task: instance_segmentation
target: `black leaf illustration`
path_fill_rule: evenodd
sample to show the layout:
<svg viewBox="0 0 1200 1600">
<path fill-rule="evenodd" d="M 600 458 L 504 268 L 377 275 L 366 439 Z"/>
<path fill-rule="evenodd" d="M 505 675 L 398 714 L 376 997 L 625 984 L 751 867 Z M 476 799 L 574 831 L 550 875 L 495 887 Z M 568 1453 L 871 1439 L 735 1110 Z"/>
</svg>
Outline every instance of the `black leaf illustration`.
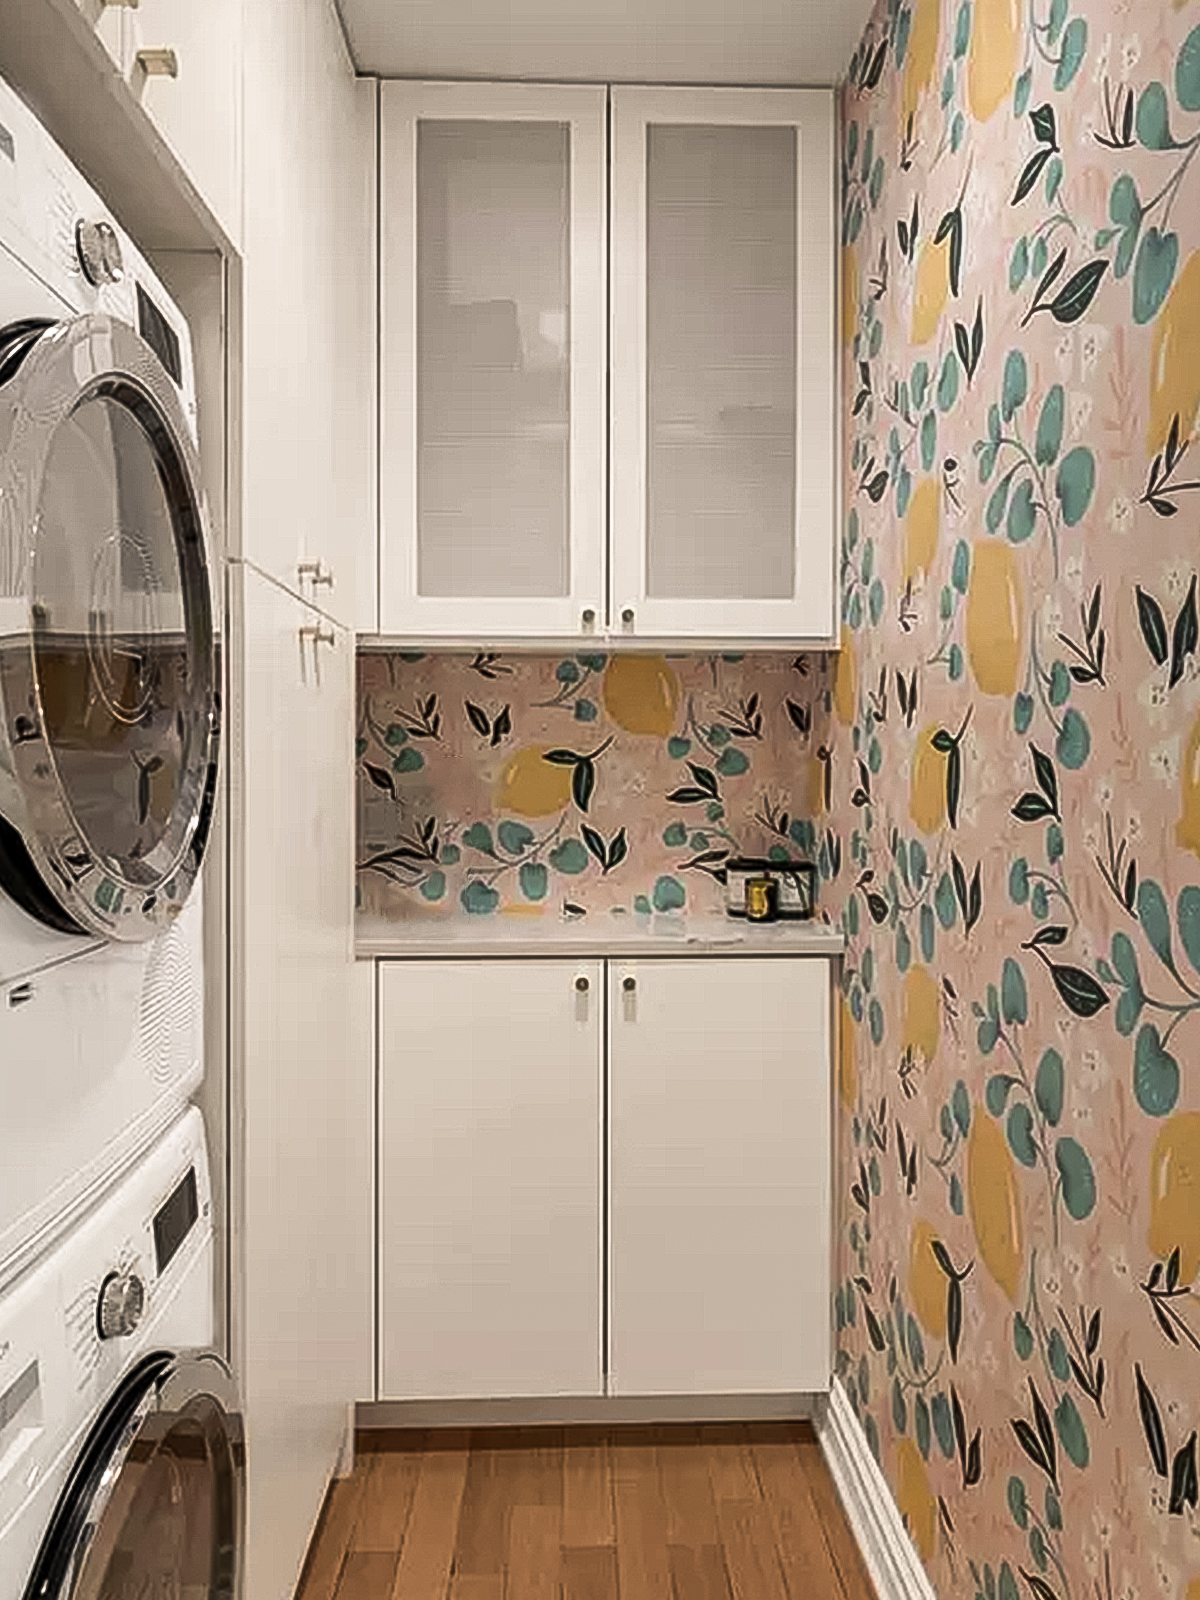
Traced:
<svg viewBox="0 0 1200 1600">
<path fill-rule="evenodd" d="M 396 798 L 394 783 L 391 776 L 386 770 L 368 763 L 364 763 L 366 772 L 374 785 L 387 793 L 394 799 Z"/>
<path fill-rule="evenodd" d="M 1068 930 L 1065 925 L 1050 925 L 1043 926 L 1036 931 L 1033 937 L 1029 942 L 1029 948 L 1038 948 L 1049 945 L 1062 945 L 1067 938 Z"/>
<path fill-rule="evenodd" d="M 488 737 L 490 730 L 490 721 L 483 709 L 466 699 L 464 705 L 468 718 L 475 731 L 484 737 Z"/>
<path fill-rule="evenodd" d="M 1034 1429 L 1025 1418 L 1011 1419 L 1011 1425 L 1018 1440 L 1025 1452 L 1038 1468 L 1049 1477 L 1051 1476 L 1050 1467 Z"/>
<path fill-rule="evenodd" d="M 864 88 L 871 91 L 877 87 L 881 79 L 886 57 L 887 41 L 886 36 L 878 47 L 871 61 L 864 83 Z"/>
<path fill-rule="evenodd" d="M 628 844 L 626 830 L 622 827 L 609 844 L 607 858 L 605 865 L 606 872 L 619 864 L 626 856 L 628 852 Z"/>
<path fill-rule="evenodd" d="M 866 486 L 866 491 L 872 503 L 879 504 L 888 486 L 889 476 L 887 470 L 881 470 Z"/>
<path fill-rule="evenodd" d="M 812 713 L 809 706 L 800 704 L 789 698 L 785 702 L 788 717 L 799 734 L 807 739 L 811 731 Z"/>
<path fill-rule="evenodd" d="M 964 369 L 969 375 L 971 370 L 970 355 L 970 338 L 968 330 L 963 323 L 956 322 L 954 328 L 955 344 L 960 361 Z"/>
<path fill-rule="evenodd" d="M 956 828 L 961 791 L 962 768 L 961 763 L 961 753 L 959 745 L 956 741 L 947 756 L 946 793 L 948 818 L 951 828 Z"/>
<path fill-rule="evenodd" d="M 956 853 L 952 852 L 951 857 L 952 870 L 955 892 L 965 921 L 968 911 L 968 891 L 965 871 Z"/>
<path fill-rule="evenodd" d="M 1076 322 L 1084 315 L 1093 300 L 1109 264 L 1107 258 L 1098 258 L 1074 274 L 1059 291 L 1048 308 L 1056 321 L 1064 325 Z"/>
<path fill-rule="evenodd" d="M 1187 657 L 1196 651 L 1199 634 L 1196 599 L 1197 576 L 1193 574 L 1185 603 L 1176 620 L 1173 635 L 1169 688 L 1173 688 L 1182 677 Z"/>
<path fill-rule="evenodd" d="M 956 1279 L 957 1275 L 948 1252 L 940 1239 L 934 1239 L 931 1244 L 932 1251 L 942 1271 L 948 1278 Z"/>
<path fill-rule="evenodd" d="M 1012 809 L 1012 815 L 1019 820 L 1026 822 L 1034 822 L 1053 814 L 1053 809 L 1042 795 L 1031 791 L 1022 794 Z"/>
<path fill-rule="evenodd" d="M 873 921 L 878 925 L 886 921 L 888 914 L 888 905 L 882 896 L 873 891 L 869 891 L 866 896 L 869 911 Z"/>
<path fill-rule="evenodd" d="M 971 882 L 966 917 L 966 930 L 968 934 L 980 918 L 982 907 L 981 864 L 977 863 Z"/>
<path fill-rule="evenodd" d="M 709 800 L 709 796 L 705 791 L 697 788 L 684 786 L 671 792 L 667 797 L 670 802 L 682 804 L 691 804 Z"/>
<path fill-rule="evenodd" d="M 972 329 L 971 340 L 971 358 L 969 368 L 972 377 L 982 354 L 984 339 L 983 301 L 981 296 L 977 305 L 977 312 Z"/>
<path fill-rule="evenodd" d="M 1035 186 L 1041 173 L 1054 153 L 1053 149 L 1045 148 L 1036 152 L 1029 160 L 1023 170 L 1011 203 L 1016 205 L 1026 198 Z"/>
<path fill-rule="evenodd" d="M 1057 148 L 1055 114 L 1051 104 L 1047 103 L 1031 111 L 1030 117 L 1036 137 L 1042 143 Z"/>
<path fill-rule="evenodd" d="M 603 867 L 606 863 L 606 851 L 603 839 L 594 829 L 585 824 L 581 828 L 581 834 L 585 844 L 590 852 Z"/>
<path fill-rule="evenodd" d="M 1131 861 L 1127 870 L 1123 893 L 1124 902 L 1126 909 L 1132 912 L 1134 908 L 1137 884 L 1137 869 L 1136 862 Z"/>
<path fill-rule="evenodd" d="M 1037 781 L 1050 804 L 1055 816 L 1059 818 L 1057 780 L 1053 761 L 1031 744 L 1031 749 Z"/>
<path fill-rule="evenodd" d="M 1077 967 L 1047 962 L 1055 985 L 1063 1001 L 1074 1014 L 1086 1018 L 1093 1015 L 1109 1002 L 1109 996 L 1091 974 Z"/>
<path fill-rule="evenodd" d="M 961 1286 L 957 1277 L 952 1277 L 948 1283 L 947 1294 L 947 1317 L 948 1339 L 952 1362 L 956 1363 L 961 1338 L 963 1307 Z"/>
<path fill-rule="evenodd" d="M 869 1305 L 863 1302 L 862 1307 L 867 1326 L 869 1336 L 874 1349 L 878 1352 L 882 1352 L 886 1346 L 885 1338 L 879 1323 Z"/>
<path fill-rule="evenodd" d="M 1037 1575 L 1020 1568 L 1021 1575 L 1038 1600 L 1058 1600 L 1058 1597 L 1050 1585 Z"/>
<path fill-rule="evenodd" d="M 979 1482 L 981 1477 L 981 1430 L 977 1430 L 971 1441 L 968 1451 L 964 1475 L 964 1487 L 972 1487 Z"/>
<path fill-rule="evenodd" d="M 688 767 L 697 786 L 713 799 L 717 798 L 719 793 L 718 783 L 715 775 L 711 769 L 689 762 Z"/>
<path fill-rule="evenodd" d="M 1143 1428 L 1154 1467 L 1160 1477 L 1166 1478 L 1168 1474 L 1166 1443 L 1160 1413 L 1154 1397 L 1145 1379 L 1139 1364 L 1135 1364 L 1135 1369 L 1139 1406 Z"/>
<path fill-rule="evenodd" d="M 584 758 L 578 753 L 567 749 L 553 749 L 544 753 L 543 760 L 552 765 L 569 766 L 574 766 Z"/>
<path fill-rule="evenodd" d="M 1055 1437 L 1049 1414 L 1038 1393 L 1031 1377 L 1029 1383 L 1038 1435 L 1046 1459 L 1049 1465 L 1049 1475 L 1056 1489 L 1058 1485 L 1056 1465 L 1057 1461 Z"/>
<path fill-rule="evenodd" d="M 1195 1509 L 1197 1502 L 1197 1478 L 1196 1449 L 1197 1433 L 1193 1431 L 1188 1441 L 1176 1454 L 1172 1469 L 1169 1505 L 1168 1510 L 1170 1515 L 1182 1515 L 1185 1503 L 1191 1505 Z"/>
<path fill-rule="evenodd" d="M 967 1454 L 967 1443 L 964 1416 L 956 1388 L 952 1383 L 951 1388 L 951 1396 L 953 1427 L 960 1457 L 965 1469 Z"/>
<path fill-rule="evenodd" d="M 512 731 L 510 706 L 505 705 L 493 723 L 490 744 L 494 748 Z"/>
<path fill-rule="evenodd" d="M 1101 1312 L 1097 1308 L 1088 1325 L 1085 1348 L 1088 1356 L 1092 1355 L 1098 1348 L 1101 1330 Z"/>
<path fill-rule="evenodd" d="M 1094 637 L 1099 623 L 1101 600 L 1101 585 L 1097 584 L 1092 596 L 1086 623 L 1086 636 L 1089 644 Z"/>
<path fill-rule="evenodd" d="M 1172 1252 L 1168 1262 L 1166 1277 L 1166 1288 L 1168 1293 L 1174 1291 L 1178 1284 L 1181 1267 L 1181 1254 L 1180 1247 L 1176 1246 Z"/>
<path fill-rule="evenodd" d="M 572 776 L 572 797 L 579 810 L 586 813 L 595 787 L 596 773 L 593 761 L 589 758 L 582 758 L 575 764 Z"/>
</svg>

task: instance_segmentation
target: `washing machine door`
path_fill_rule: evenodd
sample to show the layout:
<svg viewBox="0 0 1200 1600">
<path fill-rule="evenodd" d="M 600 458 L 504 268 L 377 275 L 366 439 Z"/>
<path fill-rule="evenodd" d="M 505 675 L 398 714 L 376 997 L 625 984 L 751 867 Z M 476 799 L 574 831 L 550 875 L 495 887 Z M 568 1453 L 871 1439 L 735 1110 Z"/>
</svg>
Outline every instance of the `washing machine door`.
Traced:
<svg viewBox="0 0 1200 1600">
<path fill-rule="evenodd" d="M 241 1415 L 229 1369 L 215 1352 L 175 1353 L 157 1352 L 139 1360 L 116 1391 L 90 1433 L 58 1501 L 24 1595 L 24 1600 L 129 1600 L 136 1596 L 186 1596 L 190 1600 L 239 1600 L 244 1509 L 244 1445 Z"/>
<path fill-rule="evenodd" d="M 181 909 L 199 873 L 217 789 L 219 706 L 213 591 L 198 461 L 177 389 L 156 354 L 131 326 L 95 314 L 52 325 L 29 320 L 0 330 L 0 886 L 30 914 L 62 932 L 136 941 L 159 934 Z"/>
</svg>

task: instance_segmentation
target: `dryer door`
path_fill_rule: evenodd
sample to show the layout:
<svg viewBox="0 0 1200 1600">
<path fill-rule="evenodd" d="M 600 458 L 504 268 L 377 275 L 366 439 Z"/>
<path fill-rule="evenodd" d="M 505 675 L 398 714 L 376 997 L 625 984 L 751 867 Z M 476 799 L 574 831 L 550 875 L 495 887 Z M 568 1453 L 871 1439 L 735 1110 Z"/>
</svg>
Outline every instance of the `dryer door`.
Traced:
<svg viewBox="0 0 1200 1600">
<path fill-rule="evenodd" d="M 244 1512 L 244 1446 L 241 1416 L 228 1367 L 214 1352 L 175 1354 L 159 1352 L 143 1357 L 128 1374 L 93 1427 L 59 1499 L 25 1591 L 24 1600 L 127 1600 L 133 1596 L 187 1596 L 191 1600 L 239 1600 Z"/>
<path fill-rule="evenodd" d="M 29 321 L 0 331 L 0 885 L 29 913 L 58 930 L 140 941 L 160 933 L 182 907 L 200 869 L 216 793 L 219 738 L 214 606 L 198 462 L 177 389 L 150 346 L 125 323 L 96 315 L 45 327 Z"/>
</svg>

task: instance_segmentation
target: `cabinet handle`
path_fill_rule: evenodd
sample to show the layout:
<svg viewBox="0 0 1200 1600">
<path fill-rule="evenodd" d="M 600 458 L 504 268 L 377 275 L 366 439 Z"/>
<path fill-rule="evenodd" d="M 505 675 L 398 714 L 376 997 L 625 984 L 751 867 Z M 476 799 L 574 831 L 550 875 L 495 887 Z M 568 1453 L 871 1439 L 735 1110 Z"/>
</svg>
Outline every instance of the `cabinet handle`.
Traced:
<svg viewBox="0 0 1200 1600">
<path fill-rule="evenodd" d="M 318 560 L 314 561 L 307 561 L 299 563 L 297 567 L 298 578 L 302 586 L 306 579 L 311 582 L 313 587 L 324 586 L 333 589 L 335 581 L 333 571 L 324 569 L 322 561 Z"/>
<path fill-rule="evenodd" d="M 633 607 L 627 607 L 622 610 L 621 617 L 621 621 L 627 631 L 631 631 L 635 620 L 635 613 Z"/>
<path fill-rule="evenodd" d="M 331 648 L 336 648 L 336 636 L 332 629 L 324 630 L 318 625 L 300 626 L 298 631 L 300 644 L 302 681 L 307 681 L 305 666 L 305 645 L 311 643 L 313 656 L 313 664 L 315 683 L 320 686 L 320 660 L 319 651 L 322 644 L 327 645 Z"/>
<path fill-rule="evenodd" d="M 589 991 L 590 986 L 589 979 L 585 976 L 580 975 L 575 980 L 575 988 L 578 993 L 585 994 Z"/>
<path fill-rule="evenodd" d="M 594 629 L 596 618 L 596 613 L 594 609 L 589 607 L 583 610 L 581 619 L 583 631 L 592 632 Z"/>
<path fill-rule="evenodd" d="M 623 979 L 622 988 L 627 994 L 635 992 L 637 987 L 636 980 L 633 976 L 627 976 Z"/>
<path fill-rule="evenodd" d="M 135 57 L 135 69 L 139 69 L 145 77 L 164 76 L 174 79 L 178 78 L 178 60 L 175 50 L 171 48 L 148 48 L 138 50 Z"/>
</svg>

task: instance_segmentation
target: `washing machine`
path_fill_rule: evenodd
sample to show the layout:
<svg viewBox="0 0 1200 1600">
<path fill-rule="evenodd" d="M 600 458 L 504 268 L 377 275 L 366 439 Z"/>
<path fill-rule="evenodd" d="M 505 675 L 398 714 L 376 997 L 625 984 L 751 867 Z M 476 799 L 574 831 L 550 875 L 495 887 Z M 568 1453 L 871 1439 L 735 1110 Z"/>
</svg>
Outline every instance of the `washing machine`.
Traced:
<svg viewBox="0 0 1200 1600">
<path fill-rule="evenodd" d="M 242 1412 L 228 1367 L 213 1349 L 213 1248 L 210 1188 L 202 1118 L 192 1108 L 94 1209 L 0 1298 L 0 1600 L 82 1600 L 86 1597 L 185 1596 L 190 1600 L 237 1600 L 241 1568 L 245 1467 Z"/>
<path fill-rule="evenodd" d="M 89 1204 L 97 1191 L 183 1104 L 202 1073 L 202 918 L 197 887 L 218 791 L 219 677 L 213 573 L 198 458 L 191 342 L 186 321 L 136 247 L 20 99 L 0 81 L 0 1062 L 4 1147 L 0 1170 L 0 1285 L 21 1270 L 68 1209 Z"/>
</svg>

